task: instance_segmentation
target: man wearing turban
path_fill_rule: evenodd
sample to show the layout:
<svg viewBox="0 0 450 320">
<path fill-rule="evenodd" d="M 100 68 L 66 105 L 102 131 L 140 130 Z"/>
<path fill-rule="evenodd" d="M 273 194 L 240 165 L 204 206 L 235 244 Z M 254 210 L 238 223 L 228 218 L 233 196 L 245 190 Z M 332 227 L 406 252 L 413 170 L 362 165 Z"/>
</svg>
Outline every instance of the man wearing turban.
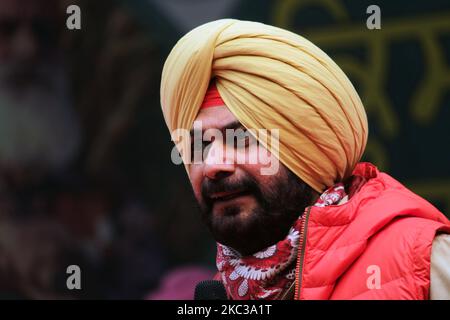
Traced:
<svg viewBox="0 0 450 320">
<path fill-rule="evenodd" d="M 366 146 L 368 131 L 367 117 L 362 103 L 352 84 L 343 72 L 323 51 L 301 36 L 276 27 L 254 22 L 224 19 L 199 26 L 179 40 L 165 62 L 161 84 L 161 102 L 164 118 L 176 145 L 176 152 L 184 163 L 204 220 L 217 242 L 217 279 L 223 282 L 229 299 L 436 299 L 449 298 L 450 284 L 450 221 L 429 203 L 371 164 L 359 162 Z"/>
</svg>

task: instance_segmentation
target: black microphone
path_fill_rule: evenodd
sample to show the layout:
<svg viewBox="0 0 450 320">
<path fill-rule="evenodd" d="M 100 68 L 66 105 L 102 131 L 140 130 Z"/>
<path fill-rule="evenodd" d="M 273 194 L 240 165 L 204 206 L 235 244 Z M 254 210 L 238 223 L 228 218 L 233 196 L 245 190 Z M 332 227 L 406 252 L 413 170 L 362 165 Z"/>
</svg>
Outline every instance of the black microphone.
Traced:
<svg viewBox="0 0 450 320">
<path fill-rule="evenodd" d="M 227 296 L 225 288 L 221 281 L 215 280 L 206 280 L 198 283 L 195 289 L 194 300 L 227 300 Z"/>
</svg>

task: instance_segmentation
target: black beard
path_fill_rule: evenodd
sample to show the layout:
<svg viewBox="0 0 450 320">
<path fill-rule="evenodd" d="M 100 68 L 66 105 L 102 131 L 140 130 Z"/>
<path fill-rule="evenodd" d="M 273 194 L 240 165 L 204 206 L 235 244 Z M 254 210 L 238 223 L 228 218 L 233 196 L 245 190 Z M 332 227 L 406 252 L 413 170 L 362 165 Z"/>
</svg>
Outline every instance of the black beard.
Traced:
<svg viewBox="0 0 450 320">
<path fill-rule="evenodd" d="M 271 186 L 261 186 L 252 176 L 247 175 L 238 181 L 233 181 L 231 177 L 215 180 L 206 178 L 202 185 L 202 196 L 204 200 L 200 205 L 203 220 L 217 242 L 237 250 L 242 255 L 250 255 L 268 247 L 285 238 L 294 223 L 303 213 L 306 207 L 310 205 L 313 199 L 314 190 L 290 171 L 286 169 L 284 174 L 277 178 Z M 243 190 L 256 198 L 257 205 L 244 220 L 239 213 L 241 209 L 238 205 L 229 205 L 221 215 L 212 214 L 213 201 L 207 196 L 212 193 L 232 190 Z"/>
</svg>

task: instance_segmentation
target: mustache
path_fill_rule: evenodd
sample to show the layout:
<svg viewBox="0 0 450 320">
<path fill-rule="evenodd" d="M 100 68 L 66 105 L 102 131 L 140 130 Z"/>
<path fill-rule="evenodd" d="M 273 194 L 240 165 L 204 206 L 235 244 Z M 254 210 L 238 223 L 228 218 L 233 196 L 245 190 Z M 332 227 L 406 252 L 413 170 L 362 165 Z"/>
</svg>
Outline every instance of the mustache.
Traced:
<svg viewBox="0 0 450 320">
<path fill-rule="evenodd" d="M 243 177 L 238 180 L 229 178 L 217 180 L 212 180 L 208 178 L 204 180 L 201 187 L 201 191 L 202 197 L 208 204 L 212 202 L 211 197 L 214 193 L 237 191 L 235 190 L 243 191 L 251 193 L 258 195 L 260 190 L 256 181 L 248 176 Z"/>
</svg>

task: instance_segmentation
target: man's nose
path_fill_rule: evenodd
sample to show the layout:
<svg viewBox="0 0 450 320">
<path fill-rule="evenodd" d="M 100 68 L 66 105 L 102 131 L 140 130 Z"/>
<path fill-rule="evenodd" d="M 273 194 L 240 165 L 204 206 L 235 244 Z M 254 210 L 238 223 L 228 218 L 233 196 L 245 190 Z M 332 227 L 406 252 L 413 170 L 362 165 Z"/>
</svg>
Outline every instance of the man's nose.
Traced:
<svg viewBox="0 0 450 320">
<path fill-rule="evenodd" d="M 232 148 L 226 148 L 222 142 L 215 140 L 217 141 L 212 142 L 204 160 L 204 176 L 214 180 L 221 179 L 231 175 L 235 172 L 235 164 L 234 159 L 233 152 Z"/>
</svg>

